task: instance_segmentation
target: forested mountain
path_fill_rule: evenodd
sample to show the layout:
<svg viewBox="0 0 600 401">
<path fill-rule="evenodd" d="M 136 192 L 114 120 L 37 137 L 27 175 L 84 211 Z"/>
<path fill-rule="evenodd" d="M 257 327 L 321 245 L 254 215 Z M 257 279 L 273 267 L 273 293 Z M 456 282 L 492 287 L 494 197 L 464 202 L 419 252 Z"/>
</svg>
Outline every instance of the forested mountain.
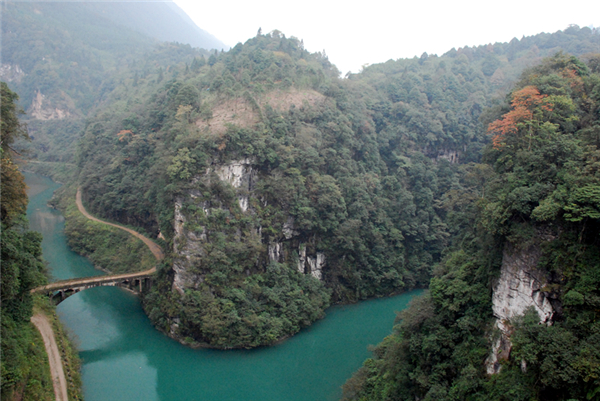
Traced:
<svg viewBox="0 0 600 401">
<path fill-rule="evenodd" d="M 20 96 L 20 103 L 27 113 L 24 117 L 28 124 L 34 145 L 27 146 L 37 161 L 72 162 L 74 147 L 83 128 L 83 120 L 89 111 L 119 84 L 119 74 L 135 67 L 142 77 L 188 55 L 210 55 L 207 49 L 216 48 L 222 49 L 224 45 L 199 28 L 172 2 L 2 2 L 2 58 L 0 68 L 0 80 L 7 81 Z M 182 44 L 164 44 L 158 40 L 177 41 Z M 204 47 L 193 50 L 189 45 Z M 146 54 L 155 54 L 143 59 Z"/>
<path fill-rule="evenodd" d="M 32 313 L 33 301 L 30 289 L 46 282 L 45 268 L 41 255 L 41 234 L 27 230 L 27 223 L 24 215 L 27 204 L 24 179 L 13 160 L 11 146 L 17 138 L 28 136 L 19 119 L 19 109 L 16 104 L 18 97 L 3 81 L 0 85 L 1 103 L 1 145 L 0 149 L 1 161 L 1 196 L 0 200 L 1 234 L 1 345 L 1 400 L 18 399 L 51 399 L 53 393 L 51 379 L 41 338 L 30 320 Z"/>
<path fill-rule="evenodd" d="M 152 75 L 142 82 L 131 75 L 107 97 L 107 107 L 88 123 L 78 156 L 79 177 L 90 208 L 101 216 L 144 227 L 154 235 L 163 234 L 173 255 L 163 268 L 154 292 L 145 299 L 145 308 L 157 326 L 174 337 L 221 347 L 245 347 L 271 343 L 320 317 L 330 301 L 353 301 L 428 285 L 433 266 L 442 261 L 448 247 L 463 240 L 470 223 L 448 205 L 465 184 L 481 189 L 491 173 L 488 168 L 467 163 L 479 161 L 488 140 L 484 124 L 495 119 L 510 81 L 520 70 L 561 49 L 561 42 L 584 51 L 600 51 L 598 35 L 589 29 L 573 27 L 564 32 L 523 39 L 532 47 L 524 48 L 521 41 L 451 51 L 441 57 L 428 56 L 376 65 L 342 80 L 336 68 L 321 53 L 309 54 L 298 41 L 275 31 L 239 44 L 228 52 L 171 66 L 162 76 Z"/>
<path fill-rule="evenodd" d="M 13 25 L 3 25 L 3 34 L 34 35 L 23 43 L 41 57 L 32 62 L 16 45 L 8 54 L 26 75 L 11 67 L 12 76 L 34 106 L 51 97 L 54 110 L 32 107 L 31 114 L 72 116 L 34 127 L 36 154 L 45 160 L 73 163 L 76 174 L 69 185 L 82 187 L 86 206 L 97 216 L 136 226 L 163 242 L 167 254 L 150 293 L 144 295 L 143 306 L 157 328 L 184 343 L 222 348 L 268 346 L 321 318 L 328 304 L 386 296 L 419 286 L 431 290 L 404 314 L 395 334 L 386 339 L 345 390 L 348 399 L 439 399 L 522 395 L 526 398 L 597 396 L 595 339 L 598 214 L 596 163 L 598 104 L 597 66 L 600 41 L 598 31 L 573 26 L 563 31 L 494 44 L 378 64 L 344 78 L 324 54 L 305 51 L 300 40 L 275 31 L 251 39 L 225 52 L 206 52 L 175 43 L 158 45 L 130 29 L 105 42 L 90 34 L 81 45 L 73 36 L 49 23 L 28 32 L 24 25 L 51 11 L 28 5 L 12 10 Z M 531 287 L 547 312 L 550 304 L 552 326 L 536 325 L 541 320 L 528 311 L 523 318 L 503 314 L 502 285 L 520 274 L 519 263 L 540 271 Z M 539 351 L 553 343 L 577 342 L 576 350 L 564 357 L 562 347 L 547 360 Z M 563 358 L 571 358 L 557 380 L 548 375 Z M 74 46 L 58 46 L 42 38 L 46 31 Z M 66 121 L 75 121 L 65 134 L 43 139 L 63 128 Z M 39 86 L 54 85 L 44 93 Z"/>
<path fill-rule="evenodd" d="M 226 50 L 230 48 L 209 33 L 197 26 L 183 10 L 172 1 L 147 1 L 141 2 L 133 0 L 114 2 L 110 1 L 89 3 L 81 3 L 77 6 L 84 8 L 85 12 L 104 17 L 122 26 L 164 42 L 176 42 L 182 44 L 188 44 L 193 47 L 210 50 Z"/>
<path fill-rule="evenodd" d="M 449 249 L 434 270 L 429 292 L 398 317 L 402 320 L 394 333 L 376 348 L 374 355 L 345 387 L 345 399 L 367 400 L 460 399 L 485 400 L 557 400 L 578 399 L 597 400 L 600 396 L 600 339 L 599 335 L 600 265 L 600 175 L 598 169 L 600 122 L 600 55 L 589 56 L 587 65 L 571 55 L 558 54 L 525 72 L 507 97 L 507 102 L 487 130 L 493 142 L 485 148 L 484 164 L 467 165 L 459 186 L 445 194 L 443 207 L 454 215 L 453 220 L 463 221 L 459 242 Z"/>
</svg>

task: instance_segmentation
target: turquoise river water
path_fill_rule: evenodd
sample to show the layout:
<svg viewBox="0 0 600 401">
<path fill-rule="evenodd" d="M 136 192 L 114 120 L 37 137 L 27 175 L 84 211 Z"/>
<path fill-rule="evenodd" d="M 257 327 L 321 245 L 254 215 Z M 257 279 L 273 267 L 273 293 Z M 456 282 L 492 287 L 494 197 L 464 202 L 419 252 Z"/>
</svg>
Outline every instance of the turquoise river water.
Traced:
<svg viewBox="0 0 600 401">
<path fill-rule="evenodd" d="M 329 308 L 325 318 L 278 345 L 252 350 L 235 350 L 225 351 L 188 348 L 156 331 L 144 313 L 136 296 L 121 289 L 112 287 L 97 287 L 72 296 L 58 306 L 57 311 L 62 321 L 73 335 L 82 359 L 83 388 L 86 401 L 166 401 L 170 400 L 219 401 L 231 400 L 242 401 L 324 401 L 340 399 L 342 385 L 370 354 L 366 347 L 378 343 L 391 332 L 396 312 L 405 308 L 412 297 L 420 292 L 415 291 L 394 297 Z M 64 218 L 59 212 L 47 206 L 47 202 L 59 185 L 47 178 L 32 174 L 26 174 L 30 199 L 27 213 L 31 229 L 43 233 L 43 252 L 55 280 L 104 274 L 94 268 L 87 259 L 76 254 L 68 248 L 64 232 Z"/>
</svg>

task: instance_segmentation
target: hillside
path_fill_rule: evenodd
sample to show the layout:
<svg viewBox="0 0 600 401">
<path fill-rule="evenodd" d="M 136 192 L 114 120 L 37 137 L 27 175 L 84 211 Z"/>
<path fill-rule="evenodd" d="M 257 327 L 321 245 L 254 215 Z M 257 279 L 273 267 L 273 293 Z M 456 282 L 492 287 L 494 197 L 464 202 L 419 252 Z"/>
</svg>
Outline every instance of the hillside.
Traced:
<svg viewBox="0 0 600 401">
<path fill-rule="evenodd" d="M 55 320 L 56 316 L 48 301 L 37 298 L 30 293 L 31 289 L 47 282 L 45 262 L 42 257 L 41 234 L 28 230 L 28 223 L 25 214 L 28 201 L 24 179 L 13 159 L 15 154 L 12 148 L 15 141 L 20 138 L 27 138 L 27 131 L 19 118 L 22 113 L 17 104 L 18 95 L 9 89 L 5 82 L 0 82 L 1 104 L 1 142 L 0 152 L 1 158 L 0 236 L 1 244 L 1 329 L 0 333 L 1 393 L 1 400 L 25 399 L 46 400 L 54 399 L 53 381 L 48 364 L 48 359 L 42 338 L 31 320 L 35 309 L 37 315 L 42 307 L 50 319 Z M 59 324 L 55 323 L 54 328 L 60 337 L 61 348 L 70 379 L 69 394 L 72 398 L 80 397 L 78 363 L 78 359 L 73 357 L 69 342 Z"/>
<path fill-rule="evenodd" d="M 558 54 L 524 73 L 507 98 L 507 103 L 488 127 L 493 142 L 486 147 L 484 163 L 468 165 L 460 187 L 446 194 L 443 207 L 453 214 L 453 221 L 462 221 L 461 241 L 450 247 L 434 270 L 428 293 L 400 315 L 394 334 L 388 337 L 375 349 L 374 354 L 345 386 L 345 400 L 411 400 L 415 399 L 536 400 L 599 399 L 600 344 L 598 334 L 600 261 L 598 236 L 600 228 L 600 177 L 598 173 L 600 90 L 599 54 L 589 58 L 587 65 L 575 57 Z"/>
<path fill-rule="evenodd" d="M 117 2 L 100 2 L 80 4 L 86 8 L 86 12 L 102 16 L 120 25 L 163 42 L 177 42 L 181 44 L 188 44 L 194 47 L 209 50 L 226 50 L 230 48 L 209 33 L 197 26 L 178 5 L 171 1 L 153 1 L 139 2 L 130 0 Z"/>
<path fill-rule="evenodd" d="M 25 117 L 32 139 L 32 144 L 23 144 L 37 161 L 70 163 L 87 114 L 95 107 L 119 84 L 120 74 L 137 68 L 140 77 L 164 67 L 175 58 L 209 56 L 208 49 L 225 47 L 221 43 L 199 28 L 172 2 L 124 2 L 3 2 L 2 7 L 2 57 L 0 69 L 0 80 L 8 82 L 20 96 L 20 103 L 27 113 Z M 182 43 L 169 45 L 159 42 L 169 40 Z M 204 48 L 192 49 L 189 44 Z"/>
<path fill-rule="evenodd" d="M 586 51 L 600 49 L 598 36 L 590 30 L 573 27 L 552 37 L 541 35 L 521 41 L 449 52 L 441 57 L 430 56 L 372 66 L 342 81 L 338 71 L 321 53 L 308 54 L 297 40 L 276 32 L 259 36 L 205 61 L 172 65 L 161 81 L 151 78 L 134 86 L 131 78 L 113 92 L 105 109 L 88 125 L 79 153 L 80 180 L 93 213 L 143 227 L 153 235 L 163 234 L 172 250 L 172 263 L 164 265 L 156 292 L 145 298 L 146 311 L 157 326 L 174 337 L 225 348 L 269 344 L 320 317 L 328 303 L 353 301 L 427 285 L 434 266 L 443 259 L 447 248 L 462 240 L 470 222 L 460 218 L 446 205 L 467 179 L 484 185 L 489 171 L 468 164 L 479 161 L 489 140 L 484 127 L 501 109 L 504 90 L 521 69 L 560 49 L 563 42 Z"/>
<path fill-rule="evenodd" d="M 499 43 L 372 65 L 343 79 L 324 53 L 308 53 L 300 40 L 275 31 L 255 37 L 224 52 L 199 50 L 180 43 L 160 43 L 137 31 L 143 23 L 125 29 L 118 18 L 96 18 L 104 3 L 50 8 L 26 3 L 5 6 L 2 41 L 8 45 L 2 71 L 22 94 L 32 119 L 33 155 L 53 166 L 68 166 L 75 172 L 66 188 L 81 186 L 85 205 L 97 217 L 137 227 L 163 242 L 167 254 L 151 291 L 142 298 L 145 311 L 158 329 L 187 345 L 230 349 L 271 345 L 324 317 L 328 305 L 391 295 L 415 288 L 430 288 L 402 317 L 402 321 L 346 387 L 346 399 L 490 399 L 567 399 L 570 394 L 591 400 L 598 396 L 597 314 L 598 232 L 597 156 L 599 31 L 573 26 L 563 31 Z M 509 294 L 527 278 L 527 302 L 514 305 Z M 71 245 L 84 250 L 85 236 L 72 235 Z M 131 3 L 117 5 L 126 17 Z M 82 232 L 68 215 L 73 234 Z M 85 8 L 82 19 L 70 18 Z M 101 245 L 89 240 L 88 248 Z"/>
</svg>

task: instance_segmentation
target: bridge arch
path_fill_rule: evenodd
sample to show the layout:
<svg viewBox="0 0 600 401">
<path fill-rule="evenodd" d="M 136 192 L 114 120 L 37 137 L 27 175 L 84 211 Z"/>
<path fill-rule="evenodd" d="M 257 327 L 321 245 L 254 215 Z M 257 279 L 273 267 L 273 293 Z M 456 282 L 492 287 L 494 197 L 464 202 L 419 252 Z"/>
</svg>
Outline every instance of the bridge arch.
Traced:
<svg viewBox="0 0 600 401">
<path fill-rule="evenodd" d="M 32 289 L 30 293 L 40 293 L 45 294 L 57 305 L 66 299 L 70 296 L 87 289 L 102 286 L 115 286 L 128 289 L 139 294 L 148 291 L 152 284 L 152 279 L 153 275 L 156 271 L 156 267 L 142 272 L 113 275 L 99 276 L 59 281 Z"/>
</svg>

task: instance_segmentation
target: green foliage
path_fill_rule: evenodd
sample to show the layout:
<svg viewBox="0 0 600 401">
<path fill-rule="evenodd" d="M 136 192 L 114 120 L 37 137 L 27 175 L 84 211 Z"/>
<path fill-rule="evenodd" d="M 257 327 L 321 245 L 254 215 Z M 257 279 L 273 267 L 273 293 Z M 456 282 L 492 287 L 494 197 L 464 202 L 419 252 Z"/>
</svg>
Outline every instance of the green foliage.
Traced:
<svg viewBox="0 0 600 401">
<path fill-rule="evenodd" d="M 19 119 L 19 115 L 24 113 L 22 109 L 17 104 L 19 97 L 15 92 L 11 91 L 5 82 L 0 82 L 0 92 L 1 98 L 0 113 L 1 117 L 0 124 L 0 142 L 3 154 L 9 152 L 12 144 L 21 137 L 28 138 L 26 127 Z"/>
<path fill-rule="evenodd" d="M 190 152 L 188 148 L 181 148 L 173 159 L 172 164 L 167 168 L 167 172 L 171 180 L 189 180 L 191 177 L 189 166 L 190 164 L 194 163 L 194 159 L 190 156 Z"/>
<path fill-rule="evenodd" d="M 196 58 L 208 55 L 208 50 L 192 49 L 189 45 L 170 43 L 158 43 L 151 36 L 186 42 L 184 35 L 198 45 L 198 40 L 210 47 L 219 45 L 202 30 L 190 32 L 191 27 L 171 8 L 175 5 L 152 2 L 96 3 L 71 2 L 51 5 L 17 2 L 4 5 L 2 12 L 2 51 L 3 63 L 10 71 L 11 86 L 21 95 L 21 105 L 31 110 L 27 123 L 32 140 L 29 144 L 19 141 L 15 144 L 26 157 L 53 164 L 31 165 L 26 168 L 64 181 L 71 180 L 70 174 L 64 175 L 64 170 L 71 169 L 78 142 L 85 127 L 87 114 L 95 110 L 107 95 L 122 87 L 144 89 L 150 80 L 153 84 L 159 79 L 160 71 L 168 70 L 179 63 L 184 67 Z M 160 15 L 160 21 L 155 19 L 155 15 Z"/>
<path fill-rule="evenodd" d="M 43 341 L 40 334 L 30 322 L 16 322 L 10 314 L 5 314 L 3 309 L 1 327 L 2 375 L 1 400 L 21 399 L 54 400 L 54 392 Z"/>
<path fill-rule="evenodd" d="M 173 246 L 174 203 L 180 204 L 184 231 L 203 243 L 188 261 L 173 260 L 201 280 L 211 290 L 190 290 L 192 294 L 171 294 L 172 299 L 148 298 L 147 309 L 158 326 L 170 332 L 184 296 L 196 301 L 186 304 L 187 313 L 210 302 L 202 297 L 222 291 L 226 286 L 243 291 L 244 279 L 265 274 L 269 265 L 268 248 L 281 242 L 284 255 L 280 261 L 289 267 L 298 263 L 301 249 L 327 255 L 323 278 L 335 301 L 359 300 L 428 284 L 433 264 L 440 262 L 447 246 L 473 240 L 463 230 L 474 222 L 480 206 L 490 215 L 480 223 L 501 233 L 507 233 L 515 212 L 533 215 L 541 222 L 575 205 L 572 214 L 589 216 L 594 203 L 593 192 L 566 192 L 574 197 L 567 205 L 547 197 L 553 169 L 542 172 L 538 167 L 553 159 L 557 169 L 564 165 L 573 151 L 586 153 L 572 134 L 582 117 L 573 117 L 580 104 L 566 92 L 557 90 L 559 83 L 541 77 L 553 102 L 551 121 L 546 124 L 523 126 L 524 134 L 515 143 L 528 145 L 517 154 L 526 164 L 501 180 L 487 166 L 473 164 L 461 166 L 456 162 L 478 161 L 487 140 L 482 124 L 497 117 L 491 112 L 483 113 L 484 108 L 493 104 L 497 92 L 522 68 L 509 63 L 505 52 L 519 46 L 500 44 L 414 60 L 401 60 L 371 67 L 342 81 L 324 54 L 306 52 L 297 39 L 274 32 L 235 46 L 231 51 L 211 54 L 210 59 L 191 58 L 191 68 L 182 64 L 161 70 L 152 78 L 142 79 L 140 71 L 133 72 L 108 96 L 106 105 L 87 125 L 76 159 L 89 209 L 99 216 L 142 227 L 153 236 L 161 232 Z M 253 172 L 250 186 L 237 189 L 218 179 L 217 169 L 239 160 L 248 160 Z M 227 340 L 234 344 L 255 342 L 231 338 L 220 341 L 216 330 L 209 337 L 198 315 L 178 326 L 185 336 L 226 346 Z M 502 193 L 485 184 L 489 179 L 507 192 L 512 206 L 507 207 Z M 469 286 L 456 281 L 456 288 L 439 287 L 440 292 L 460 293 Z M 522 171 L 530 171 L 537 181 L 535 185 L 521 183 Z M 241 212 L 240 199 L 248 197 L 248 212 Z M 589 32 L 578 38 L 595 43 Z M 160 280 L 173 281 L 172 274 L 164 274 Z M 530 126 L 541 133 L 532 137 L 528 130 Z M 210 304 L 223 316 L 221 304 Z M 284 226 L 294 234 L 284 239 Z M 460 314 L 462 303 L 450 305 Z M 514 56 L 525 63 L 529 56 Z M 571 137 L 560 134 L 565 128 Z"/>
<path fill-rule="evenodd" d="M 114 274 L 148 270 L 156 265 L 156 259 L 144 243 L 123 230 L 90 220 L 81 214 L 74 202 L 75 198 L 74 191 L 66 189 L 58 206 L 62 209 L 66 219 L 65 230 L 68 240 L 69 247 L 76 252 L 89 258 L 95 267 Z"/>
<path fill-rule="evenodd" d="M 600 389 L 598 328 L 600 269 L 598 196 L 597 141 L 587 133 L 598 124 L 600 105 L 598 96 L 599 78 L 576 58 L 559 53 L 525 73 L 510 96 L 511 106 L 492 126 L 502 134 L 486 151 L 485 159 L 491 166 L 466 166 L 456 188 L 446 193 L 444 204 L 448 220 L 463 223 L 452 248 L 434 270 L 429 293 L 404 312 L 394 334 L 376 348 L 374 358 L 367 360 L 361 369 L 345 386 L 345 400 L 463 399 L 538 400 L 597 399 Z M 491 307 L 491 286 L 499 264 L 504 243 L 509 242 L 523 249 L 536 242 L 541 233 L 546 233 L 537 268 L 545 272 L 550 282 L 542 291 L 549 297 L 556 312 L 551 325 L 542 325 L 536 312 L 530 311 L 509 323 L 515 328 L 511 335 L 512 349 L 509 359 L 504 361 L 500 374 L 489 376 L 484 373 L 484 361 L 490 351 Z"/>
<path fill-rule="evenodd" d="M 66 377 L 68 398 L 72 400 L 83 400 L 81 373 L 81 361 L 75 344 L 76 340 L 72 336 L 66 329 L 61 322 L 56 312 L 56 306 L 45 296 L 38 294 L 34 296 L 34 313 L 43 313 L 50 323 L 54 331 L 57 344 L 63 363 L 63 367 Z M 43 357 L 47 360 L 47 355 Z"/>
<path fill-rule="evenodd" d="M 17 105 L 18 95 L 10 90 L 5 82 L 0 82 L 0 93 L 1 97 L 0 110 L 0 141 L 1 177 L 0 182 L 1 188 L 0 209 L 0 217 L 3 224 L 11 225 L 12 221 L 25 212 L 27 204 L 27 198 L 22 175 L 18 170 L 17 166 L 13 163 L 12 156 L 14 150 L 11 145 L 20 138 L 28 139 L 27 131 L 23 123 L 19 122 L 19 115 L 24 113 Z"/>
<path fill-rule="evenodd" d="M 45 268 L 41 255 L 41 234 L 25 230 L 26 222 L 23 215 L 14 221 L 10 227 L 2 221 L 1 238 L 1 334 L 1 360 L 2 385 L 1 392 L 3 401 L 13 398 L 49 400 L 53 398 L 53 390 L 43 341 L 35 328 L 29 321 L 32 315 L 33 300 L 30 291 L 34 287 L 46 283 Z"/>
<path fill-rule="evenodd" d="M 221 348 L 247 348 L 272 344 L 281 339 L 294 334 L 304 327 L 324 316 L 323 311 L 329 304 L 329 293 L 320 282 L 310 276 L 306 276 L 289 266 L 271 263 L 264 273 L 249 276 L 237 286 L 226 285 L 226 275 L 216 271 L 206 278 L 206 282 L 197 291 L 189 290 L 180 295 L 155 289 L 145 298 L 145 305 L 151 318 L 158 320 L 158 328 L 169 329 L 159 324 L 165 311 L 157 309 L 171 309 L 180 324 L 178 336 L 182 338 L 191 338 L 198 342 Z M 182 303 L 173 310 L 173 301 Z"/>
<path fill-rule="evenodd" d="M 29 320 L 33 314 L 34 298 L 30 291 L 36 287 L 47 283 L 45 263 L 42 258 L 42 237 L 38 232 L 27 231 L 27 222 L 24 214 L 27 203 L 24 178 L 12 162 L 10 145 L 19 137 L 27 138 L 27 134 L 18 118 L 19 110 L 15 103 L 19 97 L 2 82 L 2 111 L 2 222 L 0 234 L 1 266 L 1 284 L 0 288 L 1 306 L 0 358 L 1 370 L 1 400 L 21 399 L 46 400 L 54 400 L 54 391 L 43 340 L 38 331 Z M 69 393 L 76 398 L 80 395 L 78 364 L 71 364 Z M 70 344 L 59 324 L 55 321 L 57 337 L 63 348 L 70 348 Z M 48 300 L 37 300 L 38 304 L 48 304 Z"/>
</svg>

